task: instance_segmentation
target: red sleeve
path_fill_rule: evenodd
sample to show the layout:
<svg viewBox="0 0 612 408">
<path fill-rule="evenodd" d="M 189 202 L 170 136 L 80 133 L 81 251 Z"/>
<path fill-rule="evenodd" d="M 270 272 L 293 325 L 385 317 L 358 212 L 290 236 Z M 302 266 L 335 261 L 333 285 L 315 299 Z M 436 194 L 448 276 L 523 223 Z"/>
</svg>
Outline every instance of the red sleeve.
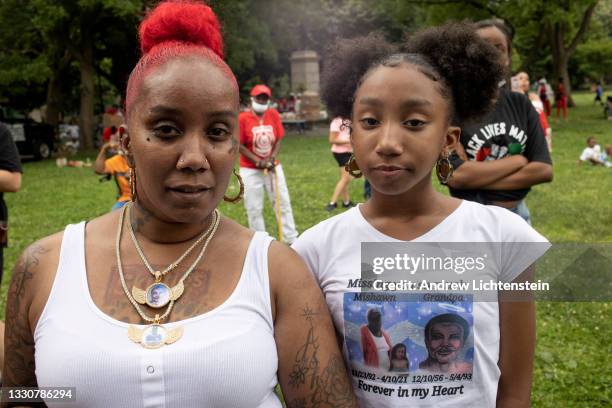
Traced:
<svg viewBox="0 0 612 408">
<path fill-rule="evenodd" d="M 275 123 L 276 133 L 276 137 L 280 140 L 284 137 L 285 131 L 284 133 L 284 128 L 281 120 L 280 115 L 277 110 L 274 109 L 272 112 L 273 114 L 273 119 Z"/>
<path fill-rule="evenodd" d="M 539 111 L 539 115 L 540 123 L 545 134 L 546 134 L 546 131 L 549 127 L 548 121 L 547 120 L 546 115 L 544 111 L 540 112 Z"/>
</svg>

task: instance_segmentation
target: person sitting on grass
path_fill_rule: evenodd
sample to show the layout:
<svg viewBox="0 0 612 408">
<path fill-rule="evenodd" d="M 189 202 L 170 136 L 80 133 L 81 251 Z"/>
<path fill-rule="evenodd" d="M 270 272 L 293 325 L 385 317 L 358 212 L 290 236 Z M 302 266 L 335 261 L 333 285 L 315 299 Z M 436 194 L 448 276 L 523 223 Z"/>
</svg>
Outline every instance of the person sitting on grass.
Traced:
<svg viewBox="0 0 612 408">
<path fill-rule="evenodd" d="M 602 165 L 608 167 L 612 167 L 612 145 L 606 145 L 604 153 L 601 150 L 601 146 L 597 142 L 596 137 L 590 136 L 592 137 L 587 138 L 587 147 L 583 150 L 577 163 L 580 164 L 585 161 L 594 165 Z"/>
</svg>

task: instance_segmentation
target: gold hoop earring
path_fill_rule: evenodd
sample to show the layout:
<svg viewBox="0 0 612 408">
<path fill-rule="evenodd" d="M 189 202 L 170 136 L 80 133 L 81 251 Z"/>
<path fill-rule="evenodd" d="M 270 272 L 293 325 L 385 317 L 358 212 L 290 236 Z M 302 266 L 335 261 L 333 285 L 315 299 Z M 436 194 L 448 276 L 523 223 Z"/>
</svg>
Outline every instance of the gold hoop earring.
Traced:
<svg viewBox="0 0 612 408">
<path fill-rule="evenodd" d="M 351 176 L 355 178 L 359 178 L 363 176 L 363 174 L 360 170 L 353 154 L 352 153 L 349 159 L 349 160 L 345 165 L 345 169 Z"/>
<path fill-rule="evenodd" d="M 243 181 L 241 177 L 237 172 L 235 168 L 233 170 L 233 174 L 237 177 L 239 184 L 239 192 L 235 197 L 231 198 L 224 195 L 223 199 L 227 202 L 234 203 L 238 202 L 243 198 L 244 192 L 244 185 Z"/>
<path fill-rule="evenodd" d="M 454 168 L 452 164 L 449 159 L 448 152 L 443 157 L 439 158 L 436 164 L 436 175 L 441 184 L 446 185 L 451 178 L 453 174 Z"/>
<path fill-rule="evenodd" d="M 130 187 L 131 201 L 134 202 L 136 201 L 136 192 L 137 194 L 136 187 L 136 173 L 134 168 L 130 167 L 130 176 L 129 183 Z"/>
</svg>

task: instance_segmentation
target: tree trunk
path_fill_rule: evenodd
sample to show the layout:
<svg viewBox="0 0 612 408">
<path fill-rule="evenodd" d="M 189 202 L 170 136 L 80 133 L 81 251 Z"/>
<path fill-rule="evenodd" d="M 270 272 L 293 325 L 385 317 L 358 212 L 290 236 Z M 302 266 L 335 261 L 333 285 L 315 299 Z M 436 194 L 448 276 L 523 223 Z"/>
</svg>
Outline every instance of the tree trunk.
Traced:
<svg viewBox="0 0 612 408">
<path fill-rule="evenodd" d="M 551 40 L 551 44 L 553 64 L 553 71 L 554 77 L 551 82 L 555 87 L 555 92 L 560 78 L 563 78 L 563 83 L 567 99 L 567 106 L 571 107 L 575 106 L 571 95 L 571 86 L 567 67 L 568 65 L 569 54 L 565 46 L 565 37 L 567 29 L 567 26 L 565 22 L 557 22 L 551 27 L 549 29 Z"/>
<path fill-rule="evenodd" d="M 94 114 L 95 88 L 94 82 L 95 78 L 95 72 L 93 64 L 93 44 L 91 36 L 87 27 L 83 27 L 82 34 L 80 68 L 81 78 L 80 101 L 80 128 L 81 140 L 83 148 L 88 149 L 94 148 L 94 135 L 95 131 Z"/>
<path fill-rule="evenodd" d="M 568 63 L 569 59 L 576 49 L 577 45 L 582 41 L 588 29 L 595 8 L 599 0 L 595 0 L 590 4 L 582 14 L 579 28 L 574 37 L 566 47 L 566 35 L 568 32 L 568 25 L 567 21 L 559 21 L 548 27 L 548 30 L 551 41 L 554 73 L 555 77 L 554 80 L 558 83 L 558 78 L 563 78 L 563 82 L 567 98 L 567 107 L 574 107 L 575 104 L 571 95 L 571 86 L 568 71 Z"/>
<path fill-rule="evenodd" d="M 46 111 L 45 122 L 55 127 L 59 124 L 60 104 L 61 93 L 60 86 L 60 81 L 58 77 L 59 73 L 58 72 L 54 72 L 49 80 L 47 88 Z"/>
</svg>

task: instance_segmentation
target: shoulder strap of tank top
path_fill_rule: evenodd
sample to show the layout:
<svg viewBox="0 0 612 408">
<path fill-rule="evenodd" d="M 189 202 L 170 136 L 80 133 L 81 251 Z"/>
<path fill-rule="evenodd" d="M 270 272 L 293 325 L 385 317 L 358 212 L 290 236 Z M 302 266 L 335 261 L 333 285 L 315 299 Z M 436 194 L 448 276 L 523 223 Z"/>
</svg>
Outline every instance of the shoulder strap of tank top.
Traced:
<svg viewBox="0 0 612 408">
<path fill-rule="evenodd" d="M 35 337 L 43 327 L 49 313 L 61 312 L 63 310 L 84 310 L 82 306 L 86 300 L 85 294 L 83 292 L 83 281 L 86 286 L 86 277 L 84 253 L 84 238 L 85 222 L 80 222 L 82 223 L 67 225 L 64 231 L 61 244 L 58 264 L 50 293 L 46 303 L 40 316 L 35 331 Z"/>
<path fill-rule="evenodd" d="M 62 241 L 57 275 L 55 279 L 67 279 L 73 283 L 80 286 L 82 277 L 81 274 L 85 274 L 85 221 L 78 224 L 68 225 L 65 229 Z"/>
<path fill-rule="evenodd" d="M 272 331 L 274 326 L 272 315 L 268 266 L 268 255 L 270 244 L 274 239 L 264 232 L 255 232 L 246 255 L 243 273 L 247 275 L 241 278 L 248 284 L 243 287 L 248 291 L 251 292 L 250 296 L 253 301 L 257 303 L 258 308 Z"/>
</svg>

